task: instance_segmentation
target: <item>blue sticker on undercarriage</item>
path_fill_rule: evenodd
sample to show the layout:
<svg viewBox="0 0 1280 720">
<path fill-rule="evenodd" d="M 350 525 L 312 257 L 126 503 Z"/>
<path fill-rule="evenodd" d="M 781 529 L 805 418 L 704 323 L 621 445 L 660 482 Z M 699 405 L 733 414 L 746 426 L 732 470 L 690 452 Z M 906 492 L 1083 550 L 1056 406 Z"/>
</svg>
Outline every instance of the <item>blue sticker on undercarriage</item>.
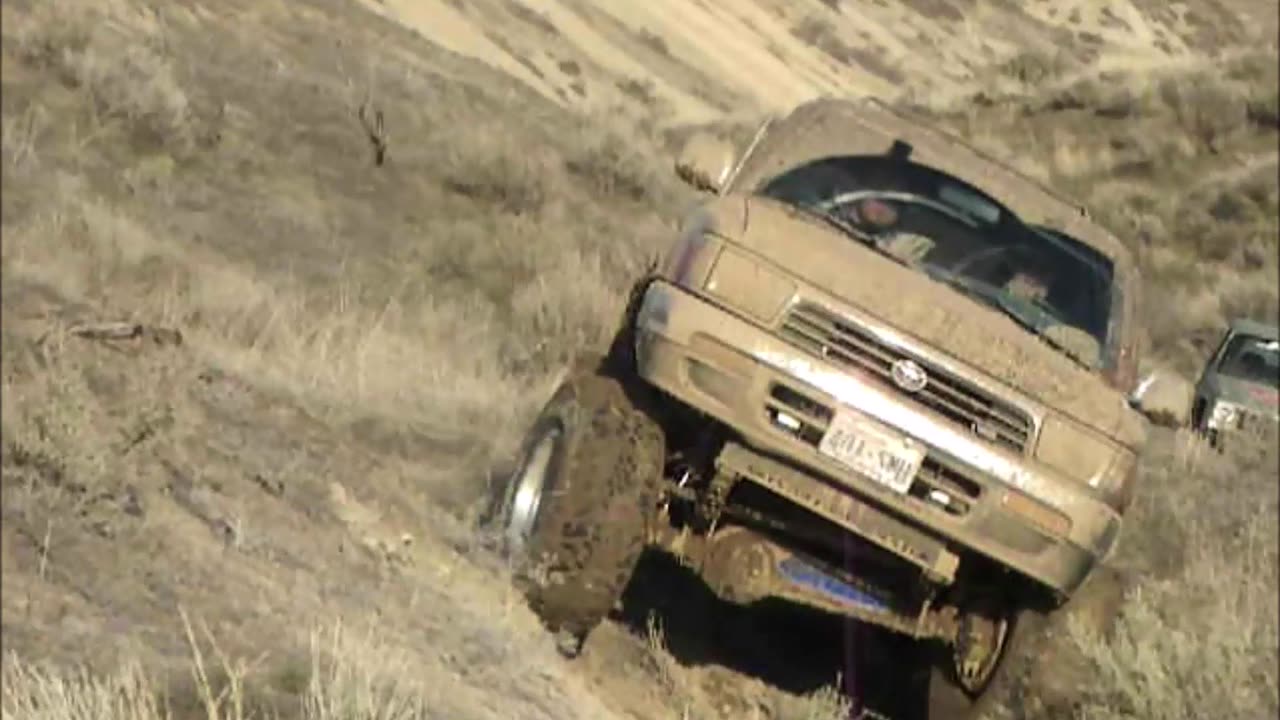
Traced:
<svg viewBox="0 0 1280 720">
<path fill-rule="evenodd" d="M 793 582 L 818 591 L 841 602 L 867 607 L 881 611 L 889 610 L 888 604 L 876 597 L 820 570 L 792 555 L 779 563 L 779 569 L 787 578 Z"/>
</svg>

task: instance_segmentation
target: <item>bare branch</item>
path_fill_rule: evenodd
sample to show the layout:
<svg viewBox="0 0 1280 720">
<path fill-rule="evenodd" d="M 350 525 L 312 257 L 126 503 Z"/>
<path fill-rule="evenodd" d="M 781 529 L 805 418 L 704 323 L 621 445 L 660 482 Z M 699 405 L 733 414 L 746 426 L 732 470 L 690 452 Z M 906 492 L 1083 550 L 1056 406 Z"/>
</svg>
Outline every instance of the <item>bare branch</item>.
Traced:
<svg viewBox="0 0 1280 720">
<path fill-rule="evenodd" d="M 372 104 L 367 98 L 359 107 L 358 116 L 369 141 L 373 148 L 375 166 L 381 167 L 385 161 L 388 150 L 388 138 L 384 125 L 384 119 L 382 111 Z M 373 116 L 370 120 L 370 110 L 372 110 Z"/>
<path fill-rule="evenodd" d="M 87 323 L 68 328 L 68 334 L 89 340 L 106 341 L 132 340 L 148 338 L 158 345 L 182 345 L 183 337 L 180 331 L 174 328 L 152 327 L 134 323 L 114 321 L 114 322 Z"/>
</svg>

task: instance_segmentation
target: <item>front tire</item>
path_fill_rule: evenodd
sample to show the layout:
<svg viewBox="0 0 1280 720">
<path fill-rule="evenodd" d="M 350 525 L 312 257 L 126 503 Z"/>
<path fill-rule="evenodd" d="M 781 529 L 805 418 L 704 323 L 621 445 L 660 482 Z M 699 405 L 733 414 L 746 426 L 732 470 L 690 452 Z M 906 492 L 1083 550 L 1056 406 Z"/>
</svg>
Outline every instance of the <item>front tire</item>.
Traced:
<svg viewBox="0 0 1280 720">
<path fill-rule="evenodd" d="M 1073 655 L 1067 628 L 1074 617 L 1102 635 L 1109 632 L 1123 602 L 1125 584 L 1120 574 L 1107 566 L 1100 566 L 1063 606 L 1047 612 L 1031 607 L 1017 607 L 1007 610 L 1001 619 L 1005 626 L 1003 646 L 990 671 L 977 686 L 962 680 L 952 651 L 933 653 L 930 664 L 927 719 L 976 720 L 1000 703 L 1021 708 L 1026 717 L 1042 717 L 1046 708 L 1069 704 L 1080 682 L 1087 682 L 1087 669 L 1082 667 L 1083 659 Z"/>
<path fill-rule="evenodd" d="M 633 405 L 620 382 L 584 365 L 570 375 L 558 388 L 527 433 L 515 472 L 494 491 L 490 527 L 499 534 L 503 556 L 512 564 L 516 583 L 546 626 L 557 634 L 557 645 L 565 656 L 576 656 L 587 636 L 606 616 L 620 598 L 633 572 L 656 519 L 664 451 L 663 436 L 657 424 Z"/>
</svg>

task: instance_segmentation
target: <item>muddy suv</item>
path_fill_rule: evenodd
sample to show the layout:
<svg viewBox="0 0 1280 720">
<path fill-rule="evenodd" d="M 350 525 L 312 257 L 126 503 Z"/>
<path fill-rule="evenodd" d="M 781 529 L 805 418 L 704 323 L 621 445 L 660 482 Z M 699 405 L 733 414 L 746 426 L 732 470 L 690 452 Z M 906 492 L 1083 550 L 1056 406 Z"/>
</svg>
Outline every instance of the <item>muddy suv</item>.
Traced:
<svg viewBox="0 0 1280 720">
<path fill-rule="evenodd" d="M 676 168 L 685 180 L 714 195 L 688 218 L 660 269 L 639 283 L 609 356 L 578 366 L 564 379 L 529 432 L 514 473 L 494 490 L 490 518 L 530 600 L 570 655 L 617 602 L 644 546 L 656 546 L 685 560 L 719 596 L 738 603 L 777 597 L 910 636 L 931 649 L 930 717 L 970 716 L 1045 648 L 1048 626 L 1076 607 L 1104 607 L 1116 594 L 1099 569 L 1116 545 L 1148 426 L 1133 388 L 1153 393 L 1162 379 L 1136 384 L 1138 275 L 1123 246 L 1072 205 L 963 143 L 874 101 L 819 100 L 765 123 L 742 154 L 706 135 L 692 138 Z"/>
<path fill-rule="evenodd" d="M 1217 348 L 1207 363 L 1196 386 L 1192 418 L 1193 427 L 1206 436 L 1213 447 L 1222 450 L 1230 435 L 1242 433 L 1261 435 L 1274 430 L 1280 419 L 1280 330 L 1275 326 L 1239 318 L 1230 325 Z"/>
</svg>

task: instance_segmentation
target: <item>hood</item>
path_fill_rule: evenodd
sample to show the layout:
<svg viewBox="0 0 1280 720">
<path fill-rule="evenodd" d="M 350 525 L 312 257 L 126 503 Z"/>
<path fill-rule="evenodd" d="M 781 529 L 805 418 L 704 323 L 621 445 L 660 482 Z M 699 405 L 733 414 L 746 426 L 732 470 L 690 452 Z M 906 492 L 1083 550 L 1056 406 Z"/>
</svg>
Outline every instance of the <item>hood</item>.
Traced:
<svg viewBox="0 0 1280 720">
<path fill-rule="evenodd" d="M 1280 413 L 1280 392 L 1274 387 L 1264 384 L 1220 374 L 1213 374 L 1207 380 L 1209 397 L 1242 406 L 1249 410 L 1263 415 L 1274 416 Z"/>
<path fill-rule="evenodd" d="M 845 237 L 797 210 L 768 198 L 739 196 L 723 197 L 708 206 L 716 233 L 769 260 L 798 277 L 918 341 L 941 350 L 953 360 L 1014 389 L 1132 448 L 1142 443 L 1146 431 L 1141 419 L 1128 405 L 1127 398 L 1102 379 L 1043 342 L 1007 316 Z"/>
</svg>

